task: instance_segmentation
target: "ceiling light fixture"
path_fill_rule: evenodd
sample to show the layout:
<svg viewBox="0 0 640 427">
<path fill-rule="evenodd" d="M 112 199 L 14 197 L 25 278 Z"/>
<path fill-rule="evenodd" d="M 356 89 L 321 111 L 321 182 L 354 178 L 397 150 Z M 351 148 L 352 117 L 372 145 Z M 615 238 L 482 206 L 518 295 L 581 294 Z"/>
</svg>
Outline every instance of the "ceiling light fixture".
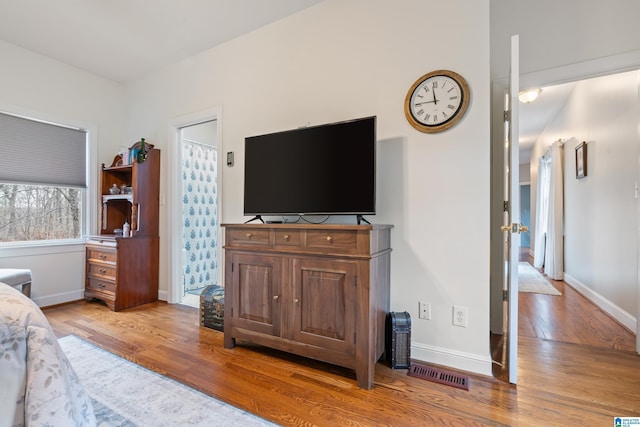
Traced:
<svg viewBox="0 0 640 427">
<path fill-rule="evenodd" d="M 541 91 L 540 87 L 535 89 L 528 90 L 519 92 L 519 98 L 520 102 L 525 103 L 530 103 L 534 101 L 538 96 Z"/>
</svg>

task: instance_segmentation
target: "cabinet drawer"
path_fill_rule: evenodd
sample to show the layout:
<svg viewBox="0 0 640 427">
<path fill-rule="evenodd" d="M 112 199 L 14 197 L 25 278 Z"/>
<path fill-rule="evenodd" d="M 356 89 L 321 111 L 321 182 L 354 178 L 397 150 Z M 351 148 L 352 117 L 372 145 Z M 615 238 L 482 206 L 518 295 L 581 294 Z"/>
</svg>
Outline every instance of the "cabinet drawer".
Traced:
<svg viewBox="0 0 640 427">
<path fill-rule="evenodd" d="M 269 245 L 269 229 L 249 228 L 244 228 L 242 229 L 227 229 L 226 234 L 226 243 L 229 245 Z"/>
<path fill-rule="evenodd" d="M 311 230 L 307 232 L 307 247 L 312 248 L 317 248 L 330 249 L 342 253 L 352 253 L 357 250 L 357 239 L 358 235 L 355 231 L 345 230 Z"/>
<path fill-rule="evenodd" d="M 115 250 L 106 250 L 102 248 L 92 247 L 87 247 L 87 260 L 96 260 L 104 262 L 116 263 L 117 255 Z"/>
<path fill-rule="evenodd" d="M 116 283 L 106 280 L 95 278 L 88 278 L 87 285 L 87 289 L 89 289 L 102 292 L 115 293 L 116 287 Z"/>
<path fill-rule="evenodd" d="M 88 265 L 88 270 L 87 272 L 89 276 L 105 276 L 105 278 L 110 278 L 115 281 L 116 275 L 116 270 L 115 266 L 111 265 L 107 265 L 89 262 Z"/>
<path fill-rule="evenodd" d="M 299 231 L 293 230 L 276 230 L 274 234 L 275 234 L 275 245 L 286 246 L 300 246 L 301 242 L 301 236 Z"/>
</svg>

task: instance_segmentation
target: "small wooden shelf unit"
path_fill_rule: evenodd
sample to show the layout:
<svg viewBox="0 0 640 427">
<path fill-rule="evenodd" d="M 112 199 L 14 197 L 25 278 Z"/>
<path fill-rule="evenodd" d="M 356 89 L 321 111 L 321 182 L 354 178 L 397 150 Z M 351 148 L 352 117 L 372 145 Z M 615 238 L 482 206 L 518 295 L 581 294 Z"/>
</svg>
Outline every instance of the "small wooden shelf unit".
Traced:
<svg viewBox="0 0 640 427">
<path fill-rule="evenodd" d="M 225 287 L 224 340 L 226 348 L 233 348 L 238 339 L 334 364 L 355 370 L 358 386 L 369 390 L 373 385 L 375 365 L 384 352 L 385 318 L 389 309 L 390 254 L 390 233 L 392 226 L 387 225 L 235 224 L 222 224 L 225 229 Z"/>
</svg>

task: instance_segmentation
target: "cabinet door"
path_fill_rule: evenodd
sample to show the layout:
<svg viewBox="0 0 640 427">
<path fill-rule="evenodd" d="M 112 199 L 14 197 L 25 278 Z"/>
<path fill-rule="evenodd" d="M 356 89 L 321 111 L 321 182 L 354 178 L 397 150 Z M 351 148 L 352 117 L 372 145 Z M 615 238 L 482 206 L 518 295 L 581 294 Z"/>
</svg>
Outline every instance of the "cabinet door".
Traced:
<svg viewBox="0 0 640 427">
<path fill-rule="evenodd" d="M 233 294 L 232 299 L 232 324 L 237 327 L 246 329 L 256 332 L 278 336 L 280 335 L 280 294 L 282 287 L 282 259 L 278 257 L 256 254 L 243 254 L 233 253 L 231 257 L 231 269 Z"/>
<path fill-rule="evenodd" d="M 355 353 L 355 321 L 357 313 L 356 288 L 357 263 L 345 261 L 312 259 L 293 259 L 293 324 L 290 333 L 293 340 L 339 352 L 351 354 Z"/>
</svg>

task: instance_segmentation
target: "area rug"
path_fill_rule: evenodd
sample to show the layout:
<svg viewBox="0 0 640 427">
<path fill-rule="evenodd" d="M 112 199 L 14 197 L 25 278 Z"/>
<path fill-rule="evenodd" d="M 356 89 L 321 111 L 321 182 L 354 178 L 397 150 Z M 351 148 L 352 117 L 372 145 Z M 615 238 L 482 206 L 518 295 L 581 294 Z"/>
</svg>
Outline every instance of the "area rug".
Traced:
<svg viewBox="0 0 640 427">
<path fill-rule="evenodd" d="M 518 285 L 519 291 L 524 292 L 552 295 L 562 295 L 543 275 L 527 262 L 520 262 L 518 268 Z"/>
<path fill-rule="evenodd" d="M 58 339 L 61 346 L 93 402 L 99 427 L 172 426 L 274 426 L 276 425 L 225 403 L 99 348 L 73 335 Z"/>
</svg>

